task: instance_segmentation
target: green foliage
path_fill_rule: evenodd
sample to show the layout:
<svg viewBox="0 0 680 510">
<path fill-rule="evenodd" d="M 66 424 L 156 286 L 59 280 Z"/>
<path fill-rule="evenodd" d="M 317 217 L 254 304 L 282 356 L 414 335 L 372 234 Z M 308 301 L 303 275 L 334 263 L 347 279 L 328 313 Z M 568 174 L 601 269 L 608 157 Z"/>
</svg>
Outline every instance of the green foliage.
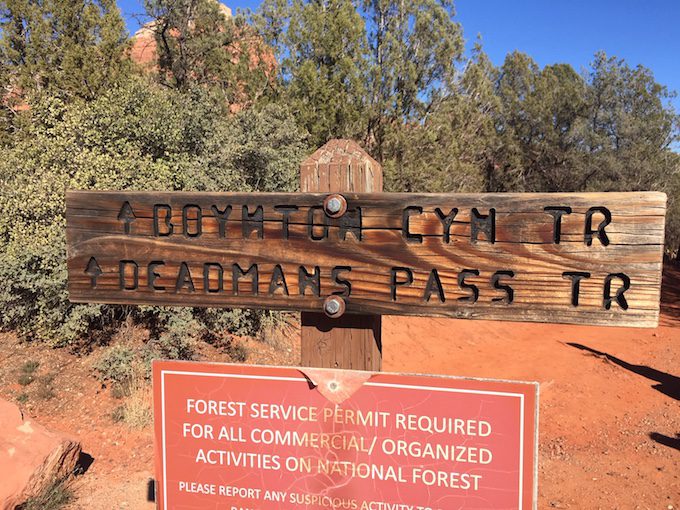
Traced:
<svg viewBox="0 0 680 510">
<path fill-rule="evenodd" d="M 22 365 L 21 369 L 21 373 L 32 374 L 38 369 L 40 365 L 39 361 L 33 360 L 29 360 Z"/>
<path fill-rule="evenodd" d="M 35 373 L 39 366 L 39 362 L 34 360 L 30 360 L 25 363 L 21 367 L 19 376 L 18 383 L 23 386 L 27 386 L 35 380 Z"/>
<path fill-rule="evenodd" d="M 502 147 L 494 156 L 497 165 L 510 165 L 513 169 L 513 179 L 498 177 L 494 188 L 531 191 L 601 191 L 665 189 L 672 156 L 670 146 L 678 137 L 678 115 L 665 103 L 670 96 L 666 89 L 654 81 L 650 71 L 642 67 L 631 69 L 624 61 L 598 54 L 588 76 L 580 76 L 567 64 L 558 64 L 540 69 L 530 57 L 516 52 L 507 57 L 501 69 L 497 87 L 502 106 L 496 117 L 498 131 L 503 141 Z"/>
<path fill-rule="evenodd" d="M 268 104 L 262 107 L 241 112 L 224 122 L 216 123 L 205 141 L 205 147 L 199 161 L 201 172 L 196 177 L 196 181 L 204 190 L 221 191 L 295 191 L 299 189 L 299 164 L 306 156 L 309 150 L 306 132 L 300 128 L 286 106 L 275 104 Z"/>
<path fill-rule="evenodd" d="M 461 26 L 453 20 L 454 9 L 452 0 L 416 0 L 408 2 L 389 0 L 364 0 L 362 6 L 371 29 L 367 35 L 371 58 L 368 79 L 370 121 L 367 127 L 365 139 L 367 147 L 380 162 L 391 162 L 397 172 L 405 167 L 401 129 L 421 122 L 438 106 L 442 97 L 446 96 L 453 87 L 456 74 L 456 63 L 461 61 L 464 45 Z"/>
<path fill-rule="evenodd" d="M 367 121 L 367 62 L 368 50 L 364 22 L 351 0 L 332 0 L 316 1 L 294 0 L 283 2 L 276 0 L 264 0 L 256 20 L 265 39 L 279 50 L 282 76 L 285 86 L 282 98 L 294 111 L 299 123 L 310 132 L 312 146 L 320 146 L 331 138 L 353 137 L 361 134 Z"/>
<path fill-rule="evenodd" d="M 248 110 L 233 116 L 226 115 L 224 102 L 208 91 L 199 89 L 183 94 L 136 80 L 112 89 L 93 101 L 67 104 L 54 98 L 38 103 L 27 115 L 28 121 L 0 162 L 0 276 L 8 283 L 0 289 L 0 324 L 23 335 L 62 344 L 121 321 L 126 315 L 121 307 L 97 305 L 72 305 L 67 301 L 64 226 L 64 189 L 210 190 L 215 191 L 292 189 L 295 185 L 298 165 L 306 152 L 303 134 L 283 107 L 270 105 L 258 111 Z M 174 310 L 168 318 L 152 310 L 136 317 L 147 322 L 157 315 L 167 333 L 157 347 L 162 356 L 189 357 L 189 348 L 185 343 L 204 328 L 195 328 L 201 314 Z"/>
<path fill-rule="evenodd" d="M 149 342 L 148 361 L 154 358 L 192 360 L 195 354 L 195 342 L 203 330 L 203 326 L 198 318 L 194 316 L 193 310 L 188 308 L 177 309 L 173 308 L 160 308 L 153 319 L 162 327 L 160 334 Z"/>
<path fill-rule="evenodd" d="M 107 349 L 105 352 L 94 366 L 95 369 L 98 373 L 98 377 L 103 381 L 109 381 L 120 385 L 129 381 L 134 374 L 134 365 L 136 357 L 135 351 L 128 347 L 120 345 L 116 345 Z"/>
<path fill-rule="evenodd" d="M 16 94 L 14 98 L 30 95 L 54 95 L 66 100 L 78 98 L 91 99 L 118 82 L 129 70 L 128 62 L 123 58 L 127 43 L 124 23 L 114 0 L 41 0 L 1 0 L 0 5 L 0 58 L 5 71 L 5 81 Z"/>
<path fill-rule="evenodd" d="M 479 47 L 477 47 L 474 60 L 469 63 L 464 73 L 457 82 L 455 92 L 440 101 L 437 107 L 421 122 L 416 122 L 394 129 L 387 138 L 387 153 L 399 154 L 399 159 L 391 158 L 384 162 L 387 189 L 397 191 L 430 192 L 478 192 L 484 189 L 488 153 L 492 148 L 496 135 L 493 117 L 490 113 L 498 109 L 498 101 L 494 93 L 494 69 Z"/>
<path fill-rule="evenodd" d="M 281 65 L 281 76 L 285 87 L 281 98 L 292 105 L 296 118 L 310 133 L 313 143 L 318 146 L 332 138 L 349 137 L 361 139 L 380 162 L 392 161 L 399 171 L 404 167 L 402 148 L 404 126 L 418 122 L 437 105 L 442 97 L 451 87 L 463 49 L 462 29 L 453 19 L 453 4 L 448 0 L 417 0 L 405 3 L 390 0 L 355 2 L 351 0 L 265 0 L 254 19 L 264 39 L 276 48 Z"/>
</svg>

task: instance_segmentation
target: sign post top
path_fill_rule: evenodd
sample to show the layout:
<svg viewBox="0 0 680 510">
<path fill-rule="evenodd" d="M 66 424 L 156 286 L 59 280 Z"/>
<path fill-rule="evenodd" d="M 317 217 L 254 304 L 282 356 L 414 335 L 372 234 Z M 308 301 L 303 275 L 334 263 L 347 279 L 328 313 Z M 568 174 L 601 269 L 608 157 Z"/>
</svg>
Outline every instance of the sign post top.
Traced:
<svg viewBox="0 0 680 510">
<path fill-rule="evenodd" d="M 309 164 L 313 163 L 322 164 L 327 164 L 340 163 L 349 160 L 363 163 L 371 166 L 376 169 L 381 168 L 381 165 L 366 152 L 359 144 L 352 140 L 344 139 L 333 139 L 318 149 L 301 164 Z"/>
<path fill-rule="evenodd" d="M 383 174 L 381 165 L 376 161 L 355 142 L 350 140 L 331 140 L 302 162 L 300 168 L 301 192 L 383 192 Z"/>
</svg>

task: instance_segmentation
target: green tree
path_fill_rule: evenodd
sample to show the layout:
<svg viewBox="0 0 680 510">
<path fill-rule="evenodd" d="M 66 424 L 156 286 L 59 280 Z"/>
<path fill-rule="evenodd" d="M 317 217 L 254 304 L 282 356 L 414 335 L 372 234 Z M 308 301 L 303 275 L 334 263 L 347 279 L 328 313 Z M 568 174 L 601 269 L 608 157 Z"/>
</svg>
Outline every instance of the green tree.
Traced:
<svg viewBox="0 0 680 510">
<path fill-rule="evenodd" d="M 503 142 L 495 156 L 497 165 L 507 165 L 513 169 L 497 181 L 496 189 L 524 191 L 569 191 L 664 190 L 668 183 L 672 157 L 671 146 L 678 138 L 678 116 L 668 102 L 671 96 L 666 88 L 656 82 L 651 72 L 643 67 L 630 68 L 624 61 L 598 54 L 588 75 L 581 76 L 566 64 L 548 65 L 541 70 L 529 56 L 516 52 L 507 56 L 498 76 L 497 93 L 502 105 L 496 119 L 497 131 Z"/>
<path fill-rule="evenodd" d="M 124 56 L 127 45 L 127 37 L 124 24 L 114 0 L 1 0 L 0 5 L 0 58 L 4 69 L 6 94 L 22 100 L 32 95 L 54 95 L 66 100 L 81 98 L 89 100 L 118 83 L 128 73 L 129 65 Z"/>
<path fill-rule="evenodd" d="M 497 88 L 501 106 L 497 127 L 503 141 L 496 159 L 514 168 L 514 172 L 508 172 L 500 182 L 500 189 L 565 191 L 585 186 L 581 182 L 585 177 L 582 143 L 584 137 L 587 85 L 584 79 L 567 64 L 555 64 L 540 69 L 530 57 L 517 51 L 508 55 L 500 70 Z"/>
<path fill-rule="evenodd" d="M 666 87 L 656 82 L 651 71 L 643 66 L 632 68 L 622 60 L 598 52 L 591 68 L 587 101 L 589 133 L 585 141 L 591 164 L 596 170 L 590 170 L 584 189 L 607 191 L 612 190 L 665 190 L 670 180 L 674 159 L 671 148 L 680 138 L 680 118 L 669 102 L 673 96 Z"/>
<path fill-rule="evenodd" d="M 411 126 L 422 122 L 438 108 L 453 86 L 456 74 L 456 64 L 460 62 L 463 50 L 462 29 L 453 19 L 454 12 L 451 0 L 416 0 L 409 2 L 390 0 L 264 0 L 255 19 L 266 41 L 275 47 L 282 65 L 283 97 L 292 103 L 296 116 L 310 132 L 314 144 L 319 145 L 330 138 L 346 136 L 358 138 L 380 162 L 393 161 L 389 166 L 400 172 L 404 171 L 404 142 L 411 138 Z"/>
<path fill-rule="evenodd" d="M 150 24 L 156 37 L 160 82 L 182 91 L 186 91 L 197 85 L 213 87 L 222 92 L 229 104 L 242 107 L 251 105 L 268 90 L 272 82 L 270 75 L 275 67 L 271 53 L 245 22 L 242 16 L 233 17 L 217 0 L 145 0 L 146 13 L 154 20 Z"/>
<path fill-rule="evenodd" d="M 369 25 L 368 40 L 371 58 L 368 81 L 370 116 L 364 139 L 372 154 L 381 162 L 392 158 L 394 167 L 399 171 L 404 165 L 401 141 L 406 137 L 402 130 L 408 130 L 412 124 L 421 122 L 441 104 L 441 100 L 451 90 L 456 73 L 456 65 L 461 59 L 464 47 L 461 26 L 453 20 L 454 10 L 452 0 L 414 0 L 409 2 L 390 0 L 365 0 L 362 6 Z"/>
<path fill-rule="evenodd" d="M 489 178 L 488 167 L 493 164 L 492 157 L 499 143 L 494 120 L 499 104 L 495 91 L 495 70 L 478 43 L 462 74 L 455 79 L 450 92 L 432 112 L 420 123 L 412 123 L 400 132 L 406 138 L 398 142 L 402 147 L 402 164 L 397 168 L 394 159 L 385 160 L 387 188 L 397 191 L 436 192 L 476 192 L 483 191 Z"/>
<path fill-rule="evenodd" d="M 285 89 L 280 99 L 291 106 L 300 124 L 309 131 L 313 146 L 320 146 L 331 138 L 357 137 L 365 129 L 367 100 L 366 78 L 367 62 L 366 34 L 363 20 L 351 0 L 289 0 L 265 0 L 255 19 L 266 41 L 275 47 L 281 60 L 281 76 Z"/>
</svg>

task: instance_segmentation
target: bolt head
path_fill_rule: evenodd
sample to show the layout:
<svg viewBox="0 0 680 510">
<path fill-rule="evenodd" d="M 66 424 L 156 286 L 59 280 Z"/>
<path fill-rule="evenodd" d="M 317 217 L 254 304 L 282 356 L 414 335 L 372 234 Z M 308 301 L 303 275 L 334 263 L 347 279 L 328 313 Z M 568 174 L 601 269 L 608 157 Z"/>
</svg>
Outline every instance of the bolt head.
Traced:
<svg viewBox="0 0 680 510">
<path fill-rule="evenodd" d="M 342 204 L 339 198 L 335 197 L 334 197 L 329 200 L 328 201 L 326 205 L 327 209 L 330 213 L 335 214 L 339 212 L 342 208 Z"/>
<path fill-rule="evenodd" d="M 343 215 L 347 209 L 347 203 L 345 198 L 340 194 L 335 193 L 326 196 L 323 203 L 323 207 L 325 212 L 329 217 L 333 218 L 337 218 Z"/>
<path fill-rule="evenodd" d="M 343 315 L 345 311 L 346 307 L 345 301 L 341 296 L 333 295 L 326 298 L 323 304 L 323 310 L 326 315 L 332 318 L 337 318 Z"/>
<path fill-rule="evenodd" d="M 332 315 L 337 314 L 340 310 L 340 303 L 336 300 L 328 300 L 325 304 L 325 308 L 326 312 Z"/>
</svg>

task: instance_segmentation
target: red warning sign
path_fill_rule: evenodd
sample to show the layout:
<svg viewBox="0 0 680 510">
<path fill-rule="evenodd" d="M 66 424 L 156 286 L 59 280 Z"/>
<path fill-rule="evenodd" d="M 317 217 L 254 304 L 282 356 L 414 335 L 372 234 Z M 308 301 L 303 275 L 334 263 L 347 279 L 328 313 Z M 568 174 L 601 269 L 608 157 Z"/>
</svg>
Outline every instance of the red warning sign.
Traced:
<svg viewBox="0 0 680 510">
<path fill-rule="evenodd" d="M 186 362 L 153 362 L 156 453 L 156 499 L 160 509 L 187 509 L 270 510 L 274 509 L 367 510 L 531 509 L 535 507 L 537 434 L 537 384 L 443 377 Z"/>
</svg>

